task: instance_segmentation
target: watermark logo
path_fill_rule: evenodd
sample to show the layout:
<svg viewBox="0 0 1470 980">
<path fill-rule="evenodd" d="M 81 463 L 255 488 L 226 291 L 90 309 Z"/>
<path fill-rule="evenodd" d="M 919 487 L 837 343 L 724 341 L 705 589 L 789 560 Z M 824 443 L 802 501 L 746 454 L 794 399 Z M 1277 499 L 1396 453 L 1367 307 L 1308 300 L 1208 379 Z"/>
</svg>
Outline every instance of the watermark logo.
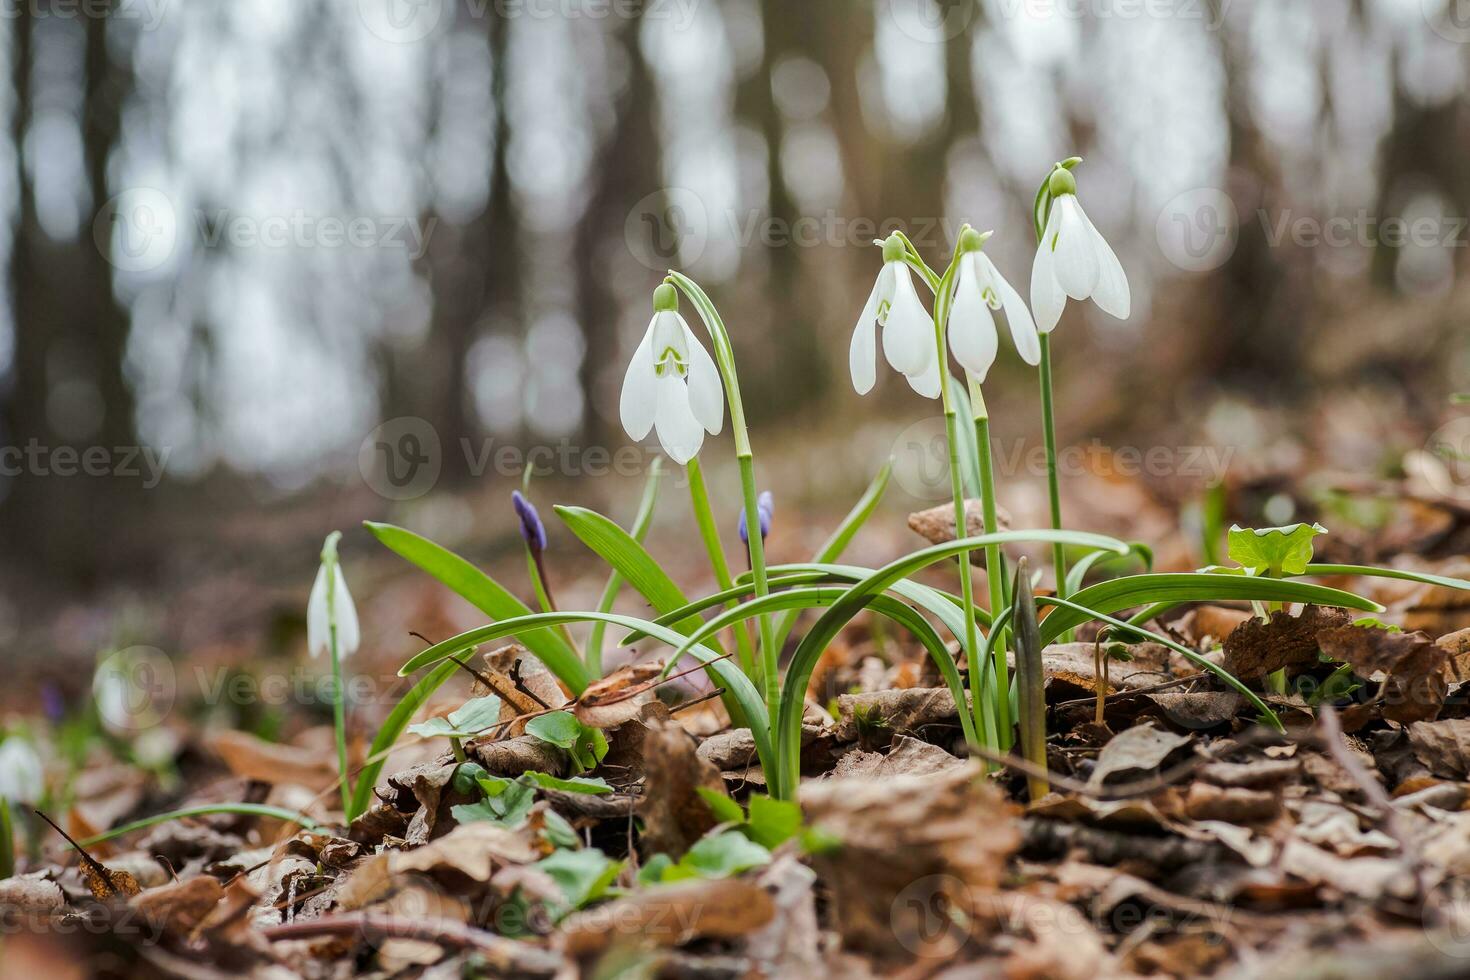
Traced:
<svg viewBox="0 0 1470 980">
<path fill-rule="evenodd" d="M 1421 0 L 1421 8 L 1424 19 L 1435 33 L 1446 40 L 1459 44 L 1470 42 L 1470 0 Z"/>
<path fill-rule="evenodd" d="M 435 31 L 443 17 L 449 0 L 356 0 L 359 18 L 368 31 L 383 41 L 400 44 L 414 43 L 423 40 Z"/>
<path fill-rule="evenodd" d="M 903 429 L 892 443 L 891 454 L 894 461 L 893 476 L 902 489 L 916 499 L 923 501 L 936 501 L 951 498 L 951 488 L 949 465 L 949 454 L 945 423 L 941 416 L 933 416 L 921 420 Z"/>
<path fill-rule="evenodd" d="M 442 465 L 442 449 L 438 433 L 427 420 L 413 416 L 401 416 L 382 423 L 364 438 L 359 448 L 358 459 L 359 471 L 369 487 L 384 498 L 398 501 L 415 499 L 430 491 L 439 479 Z"/>
<path fill-rule="evenodd" d="M 937 874 L 919 878 L 905 887 L 895 898 L 890 911 L 890 926 L 896 939 L 911 954 L 928 958 L 948 958 L 953 956 L 965 945 L 970 933 L 968 914 L 955 904 L 969 894 L 969 887 L 953 875 Z"/>
<path fill-rule="evenodd" d="M 161 651 L 153 647 L 135 646 L 112 653 L 101 662 L 93 677 L 93 694 L 100 720 L 108 729 L 120 734 L 143 731 L 161 724 L 173 707 L 177 693 L 177 680 L 173 662 Z"/>
<path fill-rule="evenodd" d="M 923 42 L 942 43 L 958 37 L 966 31 L 974 21 L 978 12 L 979 0 L 882 0 L 882 10 L 907 37 Z"/>
<path fill-rule="evenodd" d="M 703 200 L 692 190 L 674 187 L 660 189 L 641 198 L 630 211 L 625 221 L 624 235 L 627 247 L 639 263 L 652 270 L 661 272 L 673 266 L 692 266 L 703 255 L 709 237 L 709 216 Z"/>
<path fill-rule="evenodd" d="M 1238 243 L 1239 215 L 1233 200 L 1221 190 L 1207 187 L 1190 190 L 1176 196 L 1165 205 L 1156 222 L 1156 239 L 1165 258 L 1178 268 L 1191 272 L 1207 272 L 1223 266 L 1233 254 Z"/>
<path fill-rule="evenodd" d="M 177 246 L 178 226 L 177 216 L 171 200 L 162 192 L 152 188 L 130 188 L 113 197 L 97 212 L 93 222 L 93 239 L 101 254 L 113 265 L 124 272 L 141 273 L 153 271 L 169 261 Z"/>
</svg>

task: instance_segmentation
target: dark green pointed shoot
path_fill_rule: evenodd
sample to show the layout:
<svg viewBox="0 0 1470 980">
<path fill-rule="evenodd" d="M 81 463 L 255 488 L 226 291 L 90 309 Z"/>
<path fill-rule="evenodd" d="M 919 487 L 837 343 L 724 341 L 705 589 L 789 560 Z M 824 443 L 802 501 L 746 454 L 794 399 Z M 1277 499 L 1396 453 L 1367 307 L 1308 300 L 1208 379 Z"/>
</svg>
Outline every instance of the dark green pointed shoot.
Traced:
<svg viewBox="0 0 1470 980">
<path fill-rule="evenodd" d="M 1018 562 L 1013 591 L 1012 615 L 1016 649 L 1016 678 L 1021 749 L 1025 758 L 1037 768 L 1040 774 L 1027 776 L 1029 799 L 1034 802 L 1049 794 L 1049 782 L 1046 776 L 1046 708 L 1044 690 L 1042 647 L 1036 605 L 1032 591 L 1027 558 L 1022 557 Z"/>
</svg>

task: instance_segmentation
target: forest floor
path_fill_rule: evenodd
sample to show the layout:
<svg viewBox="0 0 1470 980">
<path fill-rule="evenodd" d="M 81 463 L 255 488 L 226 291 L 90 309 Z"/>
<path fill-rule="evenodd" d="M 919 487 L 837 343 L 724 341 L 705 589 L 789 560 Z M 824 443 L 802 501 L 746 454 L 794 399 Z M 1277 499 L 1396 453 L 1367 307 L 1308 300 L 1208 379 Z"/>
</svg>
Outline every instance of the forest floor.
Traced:
<svg viewBox="0 0 1470 980">
<path fill-rule="evenodd" d="M 1326 606 L 1289 610 L 1263 622 L 1247 604 L 1187 604 L 1152 627 L 1246 680 L 1285 722 L 1284 734 L 1265 729 L 1248 701 L 1168 646 L 1100 637 L 1094 626 L 1044 652 L 1050 793 L 1032 800 L 1024 762 L 978 758 L 965 747 L 956 700 L 919 645 L 863 616 L 827 647 L 808 686 L 796 806 L 770 801 L 748 729 L 736 728 L 702 674 L 660 680 L 654 644 L 575 700 L 518 645 L 492 642 L 414 715 L 421 727 L 394 746 L 363 815 L 344 825 L 321 663 L 247 662 L 224 640 L 198 644 L 173 669 L 169 702 L 148 725 L 110 725 L 107 706 L 76 712 L 78 680 L 62 677 L 25 726 L 44 749 L 50 785 L 37 806 L 78 841 L 162 811 L 220 803 L 271 806 L 311 817 L 311 828 L 261 814 L 221 813 L 170 821 L 76 850 L 28 811 L 16 810 L 17 875 L 0 882 L 0 977 L 774 977 L 1038 978 L 1167 977 L 1457 977 L 1470 974 L 1470 637 L 1470 595 L 1439 586 L 1342 578 L 1324 581 L 1384 605 L 1372 643 L 1342 639 L 1350 614 Z M 1332 499 L 1279 471 L 1234 480 L 1220 502 L 1223 514 L 1252 513 L 1268 499 L 1334 528 L 1317 542 L 1319 560 L 1384 564 L 1464 578 L 1470 565 L 1470 507 L 1416 478 L 1382 483 L 1343 482 Z M 1137 481 L 1089 477 L 1071 490 L 1069 524 L 1156 542 L 1159 567 L 1193 567 L 1186 501 Z M 371 586 L 371 635 L 445 637 L 479 622 L 432 582 L 390 579 Z M 351 668 L 353 765 L 408 684 L 371 642 Z M 918 542 L 899 516 L 879 514 L 862 545 L 880 561 Z M 828 530 L 783 512 L 771 550 L 800 552 Z M 461 712 L 486 697 L 501 701 L 497 724 L 452 746 L 440 733 L 471 725 Z M 550 737 L 536 719 L 565 714 L 601 736 L 606 752 Z M 565 593 L 595 595 L 606 573 L 589 563 L 564 576 Z M 1272 693 L 1265 677 L 1284 668 L 1290 693 Z M 948 563 L 926 573 L 938 585 L 955 576 Z M 135 669 L 163 666 L 140 653 Z"/>
</svg>

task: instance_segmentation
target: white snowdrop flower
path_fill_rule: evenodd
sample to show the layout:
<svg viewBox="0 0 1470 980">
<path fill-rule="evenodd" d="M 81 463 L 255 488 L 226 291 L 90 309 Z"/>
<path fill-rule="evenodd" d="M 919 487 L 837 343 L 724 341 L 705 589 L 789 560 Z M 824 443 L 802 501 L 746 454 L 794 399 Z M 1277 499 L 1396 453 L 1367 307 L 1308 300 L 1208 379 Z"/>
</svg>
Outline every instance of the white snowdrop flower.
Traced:
<svg viewBox="0 0 1470 980">
<path fill-rule="evenodd" d="M 0 743 L 0 796 L 14 804 L 34 805 L 40 801 L 45 792 L 43 764 L 29 741 L 13 736 Z"/>
<path fill-rule="evenodd" d="M 331 654 L 331 618 L 335 617 L 339 657 L 344 659 L 356 651 L 360 644 L 360 629 L 357 613 L 336 554 L 336 544 L 341 532 L 334 532 L 328 537 L 322 553 L 322 561 L 310 594 L 307 609 L 307 628 L 309 653 L 314 658 L 324 652 Z M 328 603 L 329 589 L 332 597 L 331 610 Z"/>
<path fill-rule="evenodd" d="M 895 233 L 883 242 L 883 265 L 855 327 L 850 346 L 850 371 L 855 391 L 865 395 L 876 383 L 876 326 L 883 326 L 883 354 L 893 368 L 904 375 L 913 389 L 924 397 L 935 398 L 940 396 L 940 373 L 933 331 L 933 322 L 920 301 L 912 280 L 912 272 L 903 259 L 904 245 Z"/>
<path fill-rule="evenodd" d="M 979 381 L 983 382 L 997 355 L 998 335 L 992 311 L 1003 310 L 1017 351 L 1028 364 L 1039 365 L 1041 352 L 1035 324 L 1022 297 L 999 272 L 991 260 L 981 249 L 987 236 L 966 228 L 961 240 L 961 253 L 953 301 L 949 312 L 947 332 L 950 349 L 961 365 Z"/>
<path fill-rule="evenodd" d="M 620 419 L 630 439 L 642 440 L 654 429 L 665 452 L 681 466 L 698 454 L 706 432 L 717 435 L 722 429 L 724 410 L 723 384 L 717 366 L 677 310 L 677 291 L 666 282 L 654 291 L 654 314 L 628 368 L 620 397 Z"/>
<path fill-rule="evenodd" d="M 1126 276 L 1114 252 L 1092 223 L 1077 199 L 1075 178 L 1068 170 L 1058 167 L 1050 176 L 1050 189 L 1053 203 L 1034 261 L 1031 286 L 1031 305 L 1037 327 L 1044 333 L 1052 331 L 1059 320 L 1068 297 L 1080 301 L 1092 298 L 1106 313 L 1125 320 L 1131 311 L 1131 294 Z"/>
</svg>

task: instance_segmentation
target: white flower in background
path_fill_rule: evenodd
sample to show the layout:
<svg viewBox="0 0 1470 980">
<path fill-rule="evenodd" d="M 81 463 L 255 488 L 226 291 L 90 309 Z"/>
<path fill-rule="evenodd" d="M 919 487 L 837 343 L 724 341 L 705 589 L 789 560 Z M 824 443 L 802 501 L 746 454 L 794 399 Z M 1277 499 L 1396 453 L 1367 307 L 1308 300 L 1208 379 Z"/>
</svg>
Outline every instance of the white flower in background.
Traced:
<svg viewBox="0 0 1470 980">
<path fill-rule="evenodd" d="M 883 242 L 883 265 L 854 330 L 850 348 L 850 369 L 854 388 L 860 394 L 866 394 L 876 382 L 876 326 L 882 326 L 884 355 L 892 367 L 904 375 L 913 389 L 924 397 L 935 398 L 940 396 L 940 374 L 931 318 L 922 305 L 913 283 L 911 270 L 903 259 L 904 245 L 895 233 Z"/>
<path fill-rule="evenodd" d="M 1029 365 L 1039 365 L 1041 352 L 1035 324 L 1022 297 L 1004 278 L 990 259 L 981 249 L 987 236 L 968 228 L 961 236 L 961 255 L 947 328 L 949 347 L 960 364 L 979 381 L 983 382 L 997 355 L 998 337 L 992 311 L 1003 309 L 1018 353 Z"/>
<path fill-rule="evenodd" d="M 654 291 L 654 314 L 628 368 L 620 397 L 620 416 L 625 431 L 633 440 L 642 440 L 655 428 L 664 451 L 682 466 L 700 451 L 705 433 L 717 434 L 722 430 L 724 410 L 723 386 L 717 367 L 677 309 L 677 293 L 672 285 L 663 283 Z"/>
<path fill-rule="evenodd" d="M 43 767 L 40 759 L 28 741 L 18 737 L 11 737 L 0 743 L 0 796 L 12 803 L 34 805 L 40 801 L 45 792 Z"/>
<path fill-rule="evenodd" d="M 1050 176 L 1051 211 L 1034 261 L 1031 286 L 1032 311 L 1039 330 L 1044 333 L 1052 331 L 1059 320 L 1068 297 L 1080 301 L 1092 298 L 1103 311 L 1125 320 L 1131 311 L 1131 294 L 1126 276 L 1116 255 L 1089 219 L 1076 197 L 1076 181 L 1068 170 L 1058 167 Z"/>
<path fill-rule="evenodd" d="M 322 561 L 309 597 L 307 612 L 308 653 L 314 658 L 324 652 L 331 654 L 331 618 L 335 616 L 339 657 L 345 658 L 355 652 L 360 644 L 360 629 L 357 613 L 336 554 L 336 541 L 340 536 L 340 532 L 332 532 L 323 550 Z M 332 594 L 332 608 L 329 612 L 329 587 Z"/>
</svg>

